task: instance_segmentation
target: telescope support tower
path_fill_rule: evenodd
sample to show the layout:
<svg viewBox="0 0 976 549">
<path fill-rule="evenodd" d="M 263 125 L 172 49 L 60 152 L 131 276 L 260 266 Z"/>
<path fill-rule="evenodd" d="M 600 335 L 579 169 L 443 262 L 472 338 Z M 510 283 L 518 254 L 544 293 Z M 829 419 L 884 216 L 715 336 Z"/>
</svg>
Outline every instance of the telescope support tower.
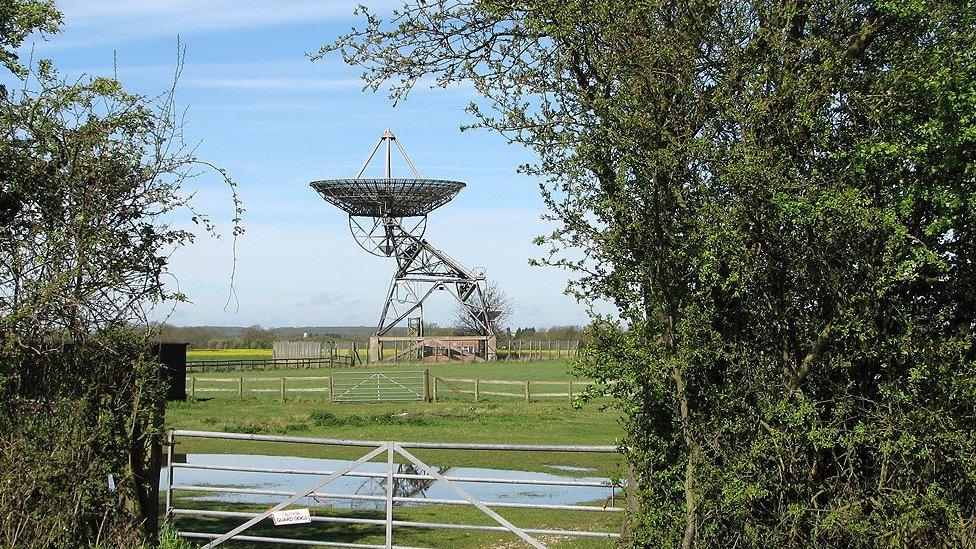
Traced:
<svg viewBox="0 0 976 549">
<path fill-rule="evenodd" d="M 448 292 L 459 305 L 482 329 L 484 335 L 494 335 L 491 315 L 482 286 L 484 274 L 469 271 L 455 260 L 425 240 L 408 231 L 395 219 L 386 219 L 387 234 L 394 247 L 394 253 L 398 267 L 392 281 L 388 295 L 375 335 L 384 336 L 394 327 L 417 310 L 422 320 L 424 301 L 438 290 Z"/>
</svg>

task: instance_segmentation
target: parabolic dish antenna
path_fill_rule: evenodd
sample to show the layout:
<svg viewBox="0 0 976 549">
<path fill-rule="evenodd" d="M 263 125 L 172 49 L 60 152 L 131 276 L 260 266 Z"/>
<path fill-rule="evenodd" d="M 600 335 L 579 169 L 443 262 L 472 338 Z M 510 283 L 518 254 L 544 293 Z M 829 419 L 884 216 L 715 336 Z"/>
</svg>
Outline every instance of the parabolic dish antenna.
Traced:
<svg viewBox="0 0 976 549">
<path fill-rule="evenodd" d="M 398 266 L 375 335 L 382 336 L 415 312 L 422 322 L 424 301 L 438 290 L 447 290 L 476 322 L 486 337 L 495 334 L 492 322 L 495 315 L 489 310 L 483 294 L 484 271 L 472 272 L 422 238 L 425 232 L 428 214 L 451 200 L 466 184 L 457 181 L 422 178 L 412 161 L 393 133 L 388 128 L 373 148 L 355 178 L 320 180 L 310 184 L 324 199 L 348 214 L 350 230 L 359 245 L 372 254 L 384 257 L 396 256 Z M 382 145 L 385 145 L 385 178 L 362 178 L 365 171 Z M 392 151 L 395 146 L 413 174 L 413 178 L 392 178 Z"/>
<path fill-rule="evenodd" d="M 311 186 L 321 194 L 324 199 L 353 216 L 382 218 L 383 217 L 404 217 L 425 216 L 432 211 L 448 202 L 466 185 L 462 182 L 430 179 L 337 179 L 311 182 Z"/>
</svg>

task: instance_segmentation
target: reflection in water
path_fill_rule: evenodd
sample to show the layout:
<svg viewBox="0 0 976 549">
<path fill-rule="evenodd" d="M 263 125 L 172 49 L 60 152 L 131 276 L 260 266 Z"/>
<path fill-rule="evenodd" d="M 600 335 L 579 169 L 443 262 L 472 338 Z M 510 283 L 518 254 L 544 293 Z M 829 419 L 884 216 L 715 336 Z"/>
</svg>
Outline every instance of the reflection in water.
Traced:
<svg viewBox="0 0 976 549">
<path fill-rule="evenodd" d="M 394 478 L 393 497 L 428 497 L 427 492 L 437 481 L 433 479 Z M 372 478 L 363 478 L 359 486 L 353 493 L 360 495 L 386 494 L 387 478 L 374 477 Z M 396 464 L 395 474 L 414 475 L 423 475 L 424 473 L 412 464 Z M 377 501 L 347 500 L 345 505 L 354 509 L 373 509 L 377 507 Z M 447 475 L 454 468 L 450 467 L 433 467 L 441 475 Z M 321 504 L 326 505 L 326 498 L 313 497 L 312 499 Z M 405 505 L 401 502 L 395 502 L 394 505 L 399 506 Z"/>
<path fill-rule="evenodd" d="M 574 504 L 606 499 L 611 493 L 610 487 L 580 486 L 580 482 L 610 482 L 607 478 L 595 477 L 564 476 L 551 472 L 532 472 L 494 469 L 432 466 L 441 475 L 475 478 L 500 478 L 530 480 L 571 480 L 577 485 L 559 486 L 520 484 L 501 484 L 459 481 L 454 483 L 480 501 Z M 175 468 L 173 484 L 291 492 L 305 490 L 321 481 L 325 475 L 246 472 Z M 333 471 L 348 465 L 349 461 L 283 456 L 239 455 L 225 454 L 188 454 L 185 459 L 188 464 L 251 468 L 266 468 L 311 471 Z M 382 477 L 340 477 L 318 491 L 332 494 L 351 494 L 386 498 L 386 463 L 368 462 L 357 468 L 356 472 L 380 473 Z M 397 478 L 393 493 L 398 497 L 418 497 L 438 499 L 458 499 L 456 495 L 439 481 L 428 479 Z M 180 499 L 232 503 L 274 503 L 284 499 L 279 495 L 258 494 L 185 492 L 176 491 L 174 495 Z M 313 506 L 329 506 L 360 509 L 382 509 L 385 504 L 382 499 L 362 500 L 308 497 L 298 504 Z M 398 474 L 417 475 L 424 474 L 411 464 L 396 464 Z M 161 470 L 161 487 L 166 487 L 166 469 Z"/>
</svg>

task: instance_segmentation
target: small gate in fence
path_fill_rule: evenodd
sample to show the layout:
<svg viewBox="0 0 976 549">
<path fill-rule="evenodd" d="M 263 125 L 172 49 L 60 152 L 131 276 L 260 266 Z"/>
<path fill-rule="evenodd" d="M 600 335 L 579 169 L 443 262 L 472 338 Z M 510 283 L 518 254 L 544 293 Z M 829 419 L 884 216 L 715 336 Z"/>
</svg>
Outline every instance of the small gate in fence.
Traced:
<svg viewBox="0 0 976 549">
<path fill-rule="evenodd" d="M 332 402 L 368 402 L 429 400 L 429 377 L 427 371 L 334 371 L 331 379 L 332 397 Z"/>
<path fill-rule="evenodd" d="M 584 479 L 569 477 L 557 480 L 530 479 L 515 471 L 508 477 L 485 477 L 450 474 L 450 467 L 431 467 L 412 453 L 417 450 L 438 450 L 486 452 L 535 452 L 571 454 L 597 453 L 612 454 L 618 450 L 613 446 L 486 444 L 409 442 L 326 439 L 232 433 L 173 430 L 168 435 L 169 450 L 167 465 L 166 518 L 168 522 L 180 517 L 242 519 L 242 523 L 225 532 L 182 531 L 177 523 L 177 532 L 181 537 L 210 540 L 205 549 L 217 546 L 229 540 L 266 544 L 275 543 L 343 547 L 420 549 L 394 545 L 394 529 L 444 529 L 508 533 L 537 548 L 544 548 L 543 539 L 553 536 L 613 540 L 622 538 L 618 532 L 551 527 L 553 518 L 546 519 L 547 526 L 539 528 L 519 526 L 499 515 L 494 509 L 535 509 L 539 510 L 596 513 L 623 513 L 625 508 L 616 506 L 619 485 L 609 479 Z M 339 447 L 361 447 L 365 454 L 354 461 L 345 462 L 331 470 L 278 469 L 265 467 L 221 466 L 178 462 L 173 458 L 176 438 L 199 438 L 287 443 Z M 347 516 L 330 516 L 328 508 L 299 511 L 306 512 L 304 523 L 333 523 L 332 536 L 343 536 L 342 525 L 357 527 L 385 527 L 385 544 L 353 543 L 349 541 L 247 535 L 247 530 L 292 505 L 309 498 L 315 501 L 370 501 L 385 507 L 385 519 Z M 608 496 L 604 504 L 594 503 L 568 504 L 508 501 L 485 501 L 473 495 L 471 486 L 493 485 L 557 486 L 606 490 Z M 211 486 L 178 483 L 173 476 L 180 470 L 218 471 L 251 474 L 297 475 L 312 478 L 298 490 L 280 491 L 234 486 Z M 178 506 L 174 491 L 196 493 L 254 494 L 282 498 L 277 504 L 261 512 L 203 509 Z M 427 504 L 473 506 L 496 523 L 492 525 L 397 520 L 394 514 L 394 508 Z M 382 483 L 384 495 L 355 494 L 323 491 L 325 487 L 344 477 L 375 479 Z M 403 481 L 418 483 L 429 487 L 435 482 L 452 492 L 454 499 L 428 498 L 424 490 L 403 493 Z M 377 458 L 385 458 L 385 472 L 363 470 L 364 465 Z M 181 505 L 199 503 L 199 497 L 182 498 Z M 408 463 L 410 472 L 403 472 L 395 465 L 397 461 Z M 286 533 L 300 534 L 294 530 L 282 530 L 282 536 Z M 566 522 L 572 523 L 574 515 L 567 515 Z"/>
</svg>

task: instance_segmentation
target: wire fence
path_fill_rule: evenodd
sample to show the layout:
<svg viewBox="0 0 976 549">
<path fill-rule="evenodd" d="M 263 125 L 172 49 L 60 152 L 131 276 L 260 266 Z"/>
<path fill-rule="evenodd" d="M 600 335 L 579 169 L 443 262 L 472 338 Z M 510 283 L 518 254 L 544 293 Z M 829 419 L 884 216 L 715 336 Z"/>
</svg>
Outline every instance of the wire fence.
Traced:
<svg viewBox="0 0 976 549">
<path fill-rule="evenodd" d="M 333 355 L 328 357 L 310 358 L 266 358 L 246 359 L 242 358 L 211 360 L 190 360 L 186 362 L 187 372 L 210 372 L 243 371 L 283 370 L 298 369 L 322 369 L 342 367 L 352 367 L 356 365 L 355 357 L 343 355 Z"/>
</svg>

